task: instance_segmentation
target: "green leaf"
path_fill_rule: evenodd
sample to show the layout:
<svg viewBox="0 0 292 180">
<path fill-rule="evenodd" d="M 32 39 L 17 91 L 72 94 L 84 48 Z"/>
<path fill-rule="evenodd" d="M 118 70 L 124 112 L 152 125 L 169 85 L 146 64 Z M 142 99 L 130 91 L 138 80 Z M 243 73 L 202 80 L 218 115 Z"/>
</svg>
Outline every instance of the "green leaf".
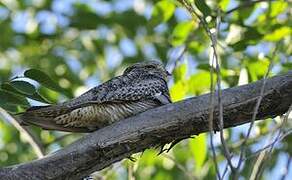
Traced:
<svg viewBox="0 0 292 180">
<path fill-rule="evenodd" d="M 35 87 L 31 84 L 29 82 L 23 81 L 21 81 L 17 80 L 19 81 L 14 81 L 10 82 L 10 85 L 14 88 L 21 92 L 21 93 L 29 95 L 33 95 L 36 91 Z"/>
<path fill-rule="evenodd" d="M 206 160 L 207 156 L 207 137 L 205 133 L 203 133 L 193 139 L 190 139 L 189 141 L 189 145 L 192 153 L 194 157 L 195 162 L 195 166 L 196 172 L 199 172 L 201 170 L 205 160 Z"/>
<path fill-rule="evenodd" d="M 241 51 L 243 50 L 249 45 L 257 44 L 258 42 L 257 40 L 261 39 L 263 36 L 256 28 L 252 27 L 247 27 L 247 28 L 243 34 L 240 40 L 230 45 L 235 51 Z"/>
<path fill-rule="evenodd" d="M 178 82 L 174 84 L 170 90 L 170 94 L 172 101 L 176 102 L 177 101 L 181 100 L 186 96 L 187 90 L 187 85 L 181 81 L 178 81 Z"/>
<path fill-rule="evenodd" d="M 62 93 L 67 94 L 65 89 L 62 88 L 48 76 L 48 75 L 41 71 L 36 69 L 30 69 L 26 71 L 25 70 L 24 76 L 34 80 L 41 84 L 42 85 L 52 90 Z"/>
<path fill-rule="evenodd" d="M 197 73 L 192 75 L 188 81 L 187 83 L 189 87 L 189 89 L 188 89 L 190 94 L 198 95 L 209 91 L 211 82 L 210 81 L 210 72 L 206 71 L 200 71 Z M 216 76 L 214 73 L 214 84 L 216 81 Z"/>
<path fill-rule="evenodd" d="M 204 71 L 209 71 L 211 67 L 209 63 L 201 63 L 197 65 L 197 69 L 206 70 Z"/>
<path fill-rule="evenodd" d="M 11 84 L 13 82 L 7 82 L 2 84 L 1 83 L 1 87 L 2 89 L 12 93 L 27 97 L 28 98 L 45 103 L 50 103 L 37 92 L 35 88 L 34 91 L 36 91 L 32 94 L 28 94 L 28 92 L 30 92 L 32 91 L 24 92 L 23 88 L 22 90 L 16 89 L 16 87 Z M 25 88 L 25 90 L 29 90 L 29 88 Z"/>
<path fill-rule="evenodd" d="M 184 79 L 186 75 L 187 70 L 187 66 L 186 63 L 182 63 L 184 64 L 181 64 L 175 68 L 173 73 L 174 81 L 176 82 L 180 80 L 184 80 Z"/>
<path fill-rule="evenodd" d="M 174 12 L 175 8 L 175 5 L 169 0 L 162 0 L 158 2 L 157 2 L 154 7 L 152 13 L 151 19 L 150 20 L 150 24 L 153 26 L 155 26 L 161 23 L 161 22 L 165 22 L 169 20 L 172 16 Z"/>
<path fill-rule="evenodd" d="M 51 104 L 51 102 L 50 102 L 45 98 L 42 96 L 37 92 L 32 95 L 29 95 L 28 98 L 33 99 L 37 101 L 43 102 L 44 103 Z"/>
<path fill-rule="evenodd" d="M 176 25 L 172 33 L 171 45 L 172 44 L 174 46 L 182 45 L 186 40 L 189 34 L 194 27 L 194 23 L 191 21 L 187 21 L 185 22 L 181 22 Z"/>
<path fill-rule="evenodd" d="M 163 157 L 161 156 L 157 156 L 157 151 L 156 151 L 152 149 L 146 149 L 148 150 L 144 151 L 142 156 L 139 156 L 139 160 L 138 162 L 139 166 L 138 166 L 139 168 L 152 167 L 156 165 L 162 165 Z M 157 157 L 158 158 L 153 158 L 153 157 Z"/>
<path fill-rule="evenodd" d="M 4 109 L 6 109 L 4 110 L 10 113 L 14 113 L 18 112 L 18 107 L 16 105 L 10 104 L 0 104 L 0 107 Z"/>
<path fill-rule="evenodd" d="M 4 108 L 7 106 L 12 106 L 10 105 L 18 106 L 29 107 L 29 104 L 26 98 L 22 96 L 18 95 L 15 94 L 5 90 L 1 89 L 0 90 L 0 106 Z"/>
<path fill-rule="evenodd" d="M 243 38 L 246 39 L 251 40 L 255 40 L 259 39 L 263 36 L 256 28 L 252 27 L 248 27 L 247 29 L 248 30 L 244 32 Z"/>
<path fill-rule="evenodd" d="M 211 10 L 207 4 L 206 4 L 204 0 L 195 0 L 195 4 L 198 9 L 202 12 L 205 17 L 209 16 L 211 14 Z"/>
<path fill-rule="evenodd" d="M 282 27 L 281 27 L 277 29 L 273 32 L 269 34 L 267 34 L 264 36 L 264 40 L 276 42 L 281 40 L 282 39 L 286 37 L 289 37 L 290 34 L 291 36 L 292 30 L 290 27 L 284 26 Z"/>
<path fill-rule="evenodd" d="M 248 45 L 248 42 L 245 40 L 241 40 L 235 43 L 230 45 L 233 49 L 235 51 L 241 51 L 245 49 Z"/>
<path fill-rule="evenodd" d="M 188 50 L 190 53 L 197 54 L 201 53 L 204 49 L 203 46 L 203 44 L 195 41 L 192 41 L 192 42 L 188 44 Z"/>
<path fill-rule="evenodd" d="M 247 67 L 248 71 L 252 81 L 256 81 L 261 78 L 265 75 L 268 69 L 269 64 L 269 60 L 267 59 L 261 59 L 263 60 L 258 60 L 246 61 L 245 63 Z"/>
<path fill-rule="evenodd" d="M 220 0 L 219 5 L 219 7 L 222 9 L 220 10 L 226 11 L 229 4 L 230 0 Z"/>
<path fill-rule="evenodd" d="M 271 2 L 271 11 L 270 16 L 273 17 L 274 17 L 286 10 L 287 6 L 288 6 L 288 2 L 287 2 L 283 0 L 277 0 L 279 1 Z"/>
</svg>

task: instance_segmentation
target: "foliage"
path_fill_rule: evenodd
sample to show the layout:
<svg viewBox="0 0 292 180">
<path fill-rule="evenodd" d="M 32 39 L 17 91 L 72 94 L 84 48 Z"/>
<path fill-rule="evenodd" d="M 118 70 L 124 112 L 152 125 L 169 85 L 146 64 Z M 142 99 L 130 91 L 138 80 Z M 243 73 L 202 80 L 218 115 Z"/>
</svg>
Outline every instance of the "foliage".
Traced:
<svg viewBox="0 0 292 180">
<path fill-rule="evenodd" d="M 13 114 L 20 112 L 32 105 L 61 102 L 78 95 L 110 78 L 119 74 L 130 64 L 147 59 L 160 59 L 166 64 L 168 69 L 174 68 L 173 77 L 169 83 L 172 101 L 178 101 L 188 97 L 203 94 L 210 90 L 210 58 L 211 51 L 210 40 L 198 18 L 193 19 L 179 2 L 174 0 L 148 1 L 143 0 L 109 1 L 84 1 L 72 0 L 60 1 L 38 0 L 22 1 L 0 1 L 0 107 Z M 249 3 L 245 1 L 229 0 L 212 1 L 194 0 L 192 2 L 197 11 L 207 22 L 209 28 L 214 28 L 216 23 L 216 17 L 221 16 L 221 23 L 218 36 L 218 52 L 221 67 L 222 87 L 225 88 L 256 81 L 264 76 L 271 62 L 272 68 L 270 75 L 274 75 L 288 71 L 292 67 L 291 18 L 289 3 L 283 0 Z M 129 167 L 133 168 L 133 176 L 139 179 L 183 179 L 187 178 L 208 179 L 214 179 L 216 175 L 209 145 L 209 134 L 202 134 L 191 139 L 185 140 L 174 147 L 167 156 L 156 156 L 157 150 L 147 150 L 141 155 L 137 155 L 137 162 L 124 162 L 104 170 L 100 173 L 109 179 L 126 179 Z M 0 165 L 5 166 L 29 161 L 36 158 L 26 139 L 8 122 L 0 118 Z M 263 177 L 273 176 L 280 177 L 282 172 L 276 169 L 284 168 L 287 160 L 291 153 L 291 135 L 277 145 L 263 173 Z M 51 132 L 33 128 L 34 133 L 38 134 L 48 154 L 67 145 L 81 136 L 80 134 L 65 135 L 60 132 Z M 278 116 L 275 121 L 269 120 L 256 123 L 247 147 L 248 155 L 263 146 L 267 138 L 280 122 Z M 239 152 L 242 134 L 246 133 L 247 126 L 244 126 L 224 131 L 228 145 L 236 152 Z M 222 173 L 226 163 L 221 150 L 220 141 L 215 141 L 216 150 L 219 162 L 219 167 Z M 241 177 L 249 177 L 256 158 L 252 157 L 244 165 Z"/>
</svg>

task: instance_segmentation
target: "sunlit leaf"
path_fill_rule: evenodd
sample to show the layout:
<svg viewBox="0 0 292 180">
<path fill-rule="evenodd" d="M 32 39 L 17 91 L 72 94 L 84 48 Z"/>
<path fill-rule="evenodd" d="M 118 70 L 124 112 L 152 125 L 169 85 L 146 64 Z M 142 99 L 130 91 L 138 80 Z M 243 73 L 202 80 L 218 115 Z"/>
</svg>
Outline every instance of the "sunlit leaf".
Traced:
<svg viewBox="0 0 292 180">
<path fill-rule="evenodd" d="M 175 8 L 175 6 L 172 1 L 168 0 L 161 0 L 156 3 L 153 9 L 152 14 L 150 21 L 150 24 L 153 26 L 155 26 L 162 22 L 165 22 L 169 20 L 172 16 L 174 12 Z"/>
<path fill-rule="evenodd" d="M 278 0 L 278 1 L 271 2 L 271 11 L 270 16 L 273 17 L 274 17 L 281 13 L 287 8 L 288 4 L 286 1 L 282 0 Z"/>
<path fill-rule="evenodd" d="M 173 73 L 174 81 L 176 82 L 180 80 L 183 80 L 185 78 L 187 71 L 187 67 L 186 63 L 182 63 L 184 64 L 181 64 L 175 68 Z"/>
<path fill-rule="evenodd" d="M 252 81 L 255 81 L 263 77 L 267 72 L 269 64 L 269 60 L 267 59 L 261 59 L 263 60 L 259 60 L 250 62 L 249 61 L 245 63 L 247 66 L 248 71 Z"/>
<path fill-rule="evenodd" d="M 223 11 L 227 10 L 227 8 L 229 4 L 230 0 L 220 0 L 219 5 L 219 6 Z"/>
<path fill-rule="evenodd" d="M 171 42 L 173 46 L 177 46 L 183 44 L 185 42 L 191 31 L 194 27 L 194 23 L 191 21 L 185 21 L 187 22 L 182 22 L 176 25 L 172 34 L 172 37 Z"/>
<path fill-rule="evenodd" d="M 186 84 L 181 81 L 179 81 L 173 85 L 170 90 L 171 99 L 175 102 L 176 101 L 182 100 L 186 95 L 187 91 L 188 88 Z"/>
<path fill-rule="evenodd" d="M 204 47 L 201 43 L 196 41 L 192 41 L 192 42 L 188 44 L 188 48 L 189 52 L 196 54 L 197 54 L 203 51 L 204 50 L 203 46 Z"/>
<path fill-rule="evenodd" d="M 149 149 L 145 151 L 141 157 L 139 157 L 139 165 L 140 167 L 155 166 L 155 164 L 161 165 L 162 163 L 162 157 L 160 156 L 157 157 L 157 151 L 156 151 L 152 149 Z M 158 158 L 153 158 L 155 156 Z"/>
<path fill-rule="evenodd" d="M 284 38 L 290 36 L 291 36 L 292 31 L 291 27 L 283 26 L 285 27 L 279 27 L 281 28 L 277 29 L 273 32 L 269 34 L 267 34 L 264 36 L 264 40 L 271 41 L 275 41 L 273 42 L 279 41 Z"/>
<path fill-rule="evenodd" d="M 5 124 L 5 121 L 0 120 L 0 125 L 1 137 L 1 141 L 3 141 L 5 143 L 11 142 L 13 139 L 13 133 L 12 135 L 14 128 L 15 127 L 9 126 L 10 125 L 6 122 Z"/>
<path fill-rule="evenodd" d="M 192 75 L 188 81 L 188 83 L 187 83 L 189 87 L 189 93 L 197 95 L 205 92 L 209 91 L 211 82 L 210 81 L 210 72 L 206 71 L 200 71 L 197 73 Z M 214 84 L 216 81 L 216 77 L 214 73 Z"/>
<path fill-rule="evenodd" d="M 58 101 L 59 96 L 60 98 L 60 93 L 59 93 L 56 91 L 54 91 L 43 86 L 39 88 L 38 91 L 40 95 L 41 95 L 47 100 L 52 103 L 57 103 Z"/>
<path fill-rule="evenodd" d="M 189 141 L 189 145 L 192 153 L 194 157 L 195 163 L 195 167 L 196 171 L 200 171 L 207 157 L 207 137 L 205 133 L 204 134 L 200 134 L 200 135 L 195 137 L 194 139 L 190 139 Z"/>
</svg>

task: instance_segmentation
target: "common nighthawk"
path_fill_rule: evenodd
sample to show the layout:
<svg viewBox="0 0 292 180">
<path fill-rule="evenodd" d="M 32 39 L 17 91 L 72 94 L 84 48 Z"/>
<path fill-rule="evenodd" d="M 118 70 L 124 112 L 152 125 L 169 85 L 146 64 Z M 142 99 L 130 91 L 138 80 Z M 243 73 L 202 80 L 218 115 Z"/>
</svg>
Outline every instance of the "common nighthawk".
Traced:
<svg viewBox="0 0 292 180">
<path fill-rule="evenodd" d="M 169 92 L 166 81 L 169 74 L 165 69 L 162 63 L 155 61 L 151 61 L 149 62 L 137 63 L 127 68 L 120 77 L 118 76 L 98 86 L 91 89 L 80 96 L 66 102 L 57 105 L 41 106 L 36 106 L 29 108 L 26 112 L 22 113 L 18 116 L 24 125 L 36 125 L 41 127 L 44 129 L 65 131 L 72 132 L 90 132 L 98 129 L 122 119 L 126 118 L 145 111 L 152 108 L 166 104 L 171 103 Z"/>
</svg>

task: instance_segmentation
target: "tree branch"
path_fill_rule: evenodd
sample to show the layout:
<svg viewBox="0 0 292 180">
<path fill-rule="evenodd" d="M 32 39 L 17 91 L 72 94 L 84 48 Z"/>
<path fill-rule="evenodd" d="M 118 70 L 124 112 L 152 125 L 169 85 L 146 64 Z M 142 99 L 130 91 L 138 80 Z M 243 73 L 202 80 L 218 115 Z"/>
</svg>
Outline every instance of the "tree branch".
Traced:
<svg viewBox="0 0 292 180">
<path fill-rule="evenodd" d="M 206 94 L 201 96 L 190 98 L 183 101 L 156 108 L 140 114 L 136 116 L 125 119 L 87 135 L 74 143 L 63 149 L 41 159 L 27 163 L 4 168 L 0 169 L 0 175 L 1 179 L 79 179 L 95 171 L 100 170 L 135 153 L 140 152 L 148 148 L 171 142 L 177 139 L 204 132 L 208 132 L 209 98 L 210 94 Z M 258 81 L 247 85 L 226 89 L 222 91 L 222 103 L 224 110 L 224 128 L 234 127 L 249 122 L 253 114 L 253 109 L 259 96 L 262 85 L 262 81 Z M 262 101 L 256 117 L 257 120 L 284 114 L 288 109 L 292 101 L 292 71 L 286 74 L 267 79 Z M 218 121 L 218 102 L 214 109 L 214 121 Z M 219 127 L 214 127 L 215 130 L 219 130 Z"/>
</svg>

